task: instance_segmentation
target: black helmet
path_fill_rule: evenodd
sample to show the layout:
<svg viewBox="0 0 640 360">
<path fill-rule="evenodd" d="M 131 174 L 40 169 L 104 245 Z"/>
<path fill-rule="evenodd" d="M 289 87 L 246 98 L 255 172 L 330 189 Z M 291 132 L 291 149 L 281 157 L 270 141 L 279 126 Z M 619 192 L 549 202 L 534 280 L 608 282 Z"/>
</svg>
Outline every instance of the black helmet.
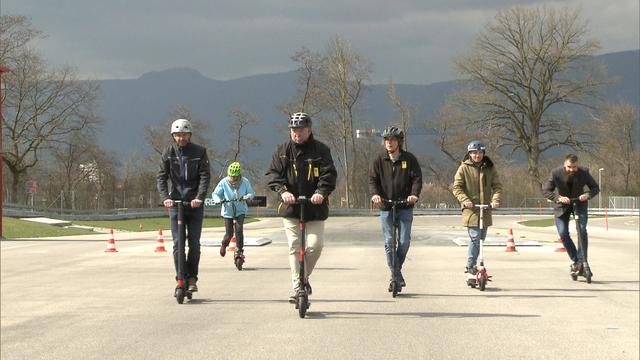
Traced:
<svg viewBox="0 0 640 360">
<path fill-rule="evenodd" d="M 303 112 L 298 112 L 291 115 L 289 121 L 289 128 L 300 128 L 311 127 L 312 122 L 310 116 L 307 114 Z"/>
<path fill-rule="evenodd" d="M 394 137 L 400 140 L 404 139 L 404 134 L 402 130 L 395 126 L 390 126 L 385 129 L 382 133 L 382 137 L 386 139 L 390 137 Z"/>
<path fill-rule="evenodd" d="M 471 142 L 470 142 L 467 147 L 467 152 L 482 150 L 484 152 L 486 148 L 484 144 L 479 141 L 475 140 Z"/>
</svg>

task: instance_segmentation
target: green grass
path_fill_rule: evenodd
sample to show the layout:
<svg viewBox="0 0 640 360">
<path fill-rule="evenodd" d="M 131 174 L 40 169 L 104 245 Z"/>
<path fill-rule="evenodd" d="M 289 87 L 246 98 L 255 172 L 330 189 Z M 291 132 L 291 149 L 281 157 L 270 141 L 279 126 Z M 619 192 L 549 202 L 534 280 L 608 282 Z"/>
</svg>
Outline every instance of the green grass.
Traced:
<svg viewBox="0 0 640 360">
<path fill-rule="evenodd" d="M 6 238 L 25 238 L 48 237 L 94 234 L 96 233 L 88 230 L 62 227 L 37 223 L 8 217 L 3 217 L 3 236 Z M 136 232 L 143 231 L 155 231 L 161 228 L 168 231 L 170 228 L 170 222 L 168 217 L 159 217 L 155 218 L 148 218 L 108 221 L 71 221 L 75 225 L 81 225 Z M 223 218 L 217 217 L 215 218 L 205 218 L 203 222 L 203 227 L 219 227 L 224 226 Z M 245 223 L 257 221 L 255 218 L 246 218 Z"/>
<path fill-rule="evenodd" d="M 21 238 L 44 237 L 63 236 L 78 235 L 91 234 L 94 232 L 81 229 L 67 229 L 62 227 L 38 223 L 7 217 L 2 217 L 3 225 L 3 236 L 6 238 Z"/>
<path fill-rule="evenodd" d="M 145 231 L 153 231 L 161 228 L 164 230 L 170 230 L 170 221 L 168 216 L 166 217 L 145 218 L 121 220 L 107 221 L 73 221 L 74 224 L 94 227 L 107 228 L 111 228 L 121 230 L 134 232 Z M 219 227 L 224 226 L 223 218 L 217 217 L 215 218 L 205 218 L 203 222 L 203 227 Z M 246 218 L 244 223 L 249 223 L 257 220 L 254 218 Z"/>
<path fill-rule="evenodd" d="M 555 220 L 552 216 L 552 218 L 543 219 L 529 220 L 523 221 L 518 223 L 525 226 L 534 227 L 544 227 L 555 226 Z M 589 216 L 589 219 L 597 218 L 601 218 L 604 216 L 597 215 L 593 215 L 595 216 Z"/>
</svg>

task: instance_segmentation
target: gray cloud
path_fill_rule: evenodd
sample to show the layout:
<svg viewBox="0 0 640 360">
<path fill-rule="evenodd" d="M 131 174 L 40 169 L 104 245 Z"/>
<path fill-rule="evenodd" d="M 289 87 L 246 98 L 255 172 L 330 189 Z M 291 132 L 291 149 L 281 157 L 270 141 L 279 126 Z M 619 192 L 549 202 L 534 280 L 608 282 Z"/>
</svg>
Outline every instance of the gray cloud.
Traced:
<svg viewBox="0 0 640 360">
<path fill-rule="evenodd" d="M 323 50 L 330 39 L 338 33 L 348 39 L 356 50 L 366 55 L 374 64 L 374 82 L 384 82 L 390 78 L 402 83 L 429 83 L 453 78 L 451 58 L 467 49 L 475 36 L 500 8 L 516 5 L 540 4 L 544 2 L 531 0 L 514 1 L 502 0 L 483 1 L 471 0 L 456 1 L 410 0 L 353 0 L 297 1 L 285 0 L 191 1 L 180 4 L 174 1 L 128 0 L 97 1 L 83 0 L 64 0 L 53 2 L 30 0 L 2 0 L 2 14 L 23 14 L 31 17 L 34 25 L 49 35 L 36 45 L 52 64 L 74 64 L 83 76 L 102 78 L 132 78 L 148 71 L 177 67 L 193 67 L 211 78 L 226 79 L 267 72 L 287 71 L 296 67 L 289 57 L 303 46 L 316 50 Z M 591 35 L 602 42 L 602 52 L 639 48 L 638 19 L 639 6 L 637 0 L 619 0 L 611 3 L 598 0 L 545 1 L 544 3 L 556 7 L 582 7 L 583 18 L 591 23 Z"/>
</svg>

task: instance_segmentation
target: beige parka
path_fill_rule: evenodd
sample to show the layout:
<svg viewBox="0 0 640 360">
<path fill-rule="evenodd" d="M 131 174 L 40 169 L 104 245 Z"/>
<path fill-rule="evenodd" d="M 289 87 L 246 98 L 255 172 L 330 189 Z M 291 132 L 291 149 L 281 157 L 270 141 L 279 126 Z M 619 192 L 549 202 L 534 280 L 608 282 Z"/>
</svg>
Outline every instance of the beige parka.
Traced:
<svg viewBox="0 0 640 360">
<path fill-rule="evenodd" d="M 502 189 L 502 184 L 500 183 L 497 171 L 492 161 L 485 155 L 480 163 L 474 163 L 467 155 L 459 167 L 455 175 L 454 182 L 452 190 L 453 194 L 462 205 L 465 201 L 470 201 L 474 204 L 489 204 L 492 202 L 500 202 Z M 471 209 L 463 208 L 462 213 L 462 218 L 463 226 L 470 227 L 477 227 L 479 224 L 479 209 L 475 208 Z M 492 225 L 491 209 L 485 209 L 483 218 L 485 228 Z"/>
</svg>

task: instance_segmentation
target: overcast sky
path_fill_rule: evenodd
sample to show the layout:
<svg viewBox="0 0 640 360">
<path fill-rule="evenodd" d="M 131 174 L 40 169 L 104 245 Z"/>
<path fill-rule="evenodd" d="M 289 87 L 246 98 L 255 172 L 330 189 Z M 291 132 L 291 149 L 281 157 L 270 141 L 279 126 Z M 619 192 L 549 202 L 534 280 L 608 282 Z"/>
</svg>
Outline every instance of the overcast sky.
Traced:
<svg viewBox="0 0 640 360">
<path fill-rule="evenodd" d="M 211 78 L 222 80 L 256 74 L 289 71 L 297 66 L 289 57 L 304 46 L 322 52 L 330 39 L 339 34 L 351 42 L 353 48 L 367 57 L 374 65 L 373 82 L 387 82 L 391 77 L 397 83 L 425 84 L 455 78 L 450 59 L 468 48 L 475 36 L 499 9 L 516 5 L 532 5 L 545 3 L 555 7 L 581 8 L 583 18 L 590 24 L 591 36 L 601 41 L 601 53 L 635 49 L 640 47 L 639 0 L 569 0 L 565 1 L 501 0 L 241 0 L 229 1 L 203 0 L 184 1 L 153 0 L 0 0 L 2 14 L 16 14 L 30 16 L 34 26 L 48 34 L 47 38 L 38 42 L 37 47 L 53 65 L 69 64 L 76 67 L 81 76 L 91 78 L 136 78 L 145 72 L 177 67 L 191 67 Z"/>
</svg>

